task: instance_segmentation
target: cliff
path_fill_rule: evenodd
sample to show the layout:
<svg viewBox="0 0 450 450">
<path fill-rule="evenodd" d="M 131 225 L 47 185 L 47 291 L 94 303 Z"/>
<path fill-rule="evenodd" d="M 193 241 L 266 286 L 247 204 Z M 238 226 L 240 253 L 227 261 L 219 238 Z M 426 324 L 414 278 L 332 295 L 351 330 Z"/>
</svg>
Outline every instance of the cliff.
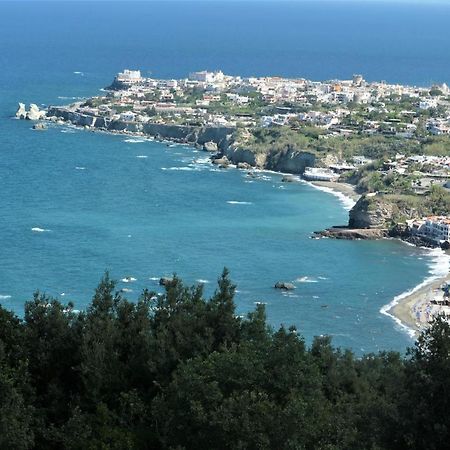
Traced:
<svg viewBox="0 0 450 450">
<path fill-rule="evenodd" d="M 308 152 L 295 150 L 288 146 L 282 150 L 272 149 L 264 153 L 260 152 L 256 153 L 248 149 L 233 145 L 229 145 L 223 154 L 234 164 L 245 163 L 257 168 L 295 174 L 302 174 L 307 166 L 314 166 L 315 158 L 313 154 Z"/>
<path fill-rule="evenodd" d="M 210 142 L 214 142 L 222 151 L 227 148 L 230 137 L 235 129 L 231 127 L 200 127 L 181 125 L 150 123 L 128 122 L 118 120 L 112 121 L 106 118 L 84 114 L 77 112 L 65 107 L 50 107 L 46 116 L 59 118 L 79 126 L 84 126 L 111 131 L 117 131 L 135 133 L 140 133 L 160 139 L 164 139 L 201 145 Z"/>
<path fill-rule="evenodd" d="M 411 219 L 419 216 L 418 211 L 407 201 L 400 196 L 377 194 L 368 194 L 361 197 L 355 205 L 350 211 L 349 218 L 349 228 L 392 228 L 396 223 L 403 222 L 407 219 Z"/>
</svg>

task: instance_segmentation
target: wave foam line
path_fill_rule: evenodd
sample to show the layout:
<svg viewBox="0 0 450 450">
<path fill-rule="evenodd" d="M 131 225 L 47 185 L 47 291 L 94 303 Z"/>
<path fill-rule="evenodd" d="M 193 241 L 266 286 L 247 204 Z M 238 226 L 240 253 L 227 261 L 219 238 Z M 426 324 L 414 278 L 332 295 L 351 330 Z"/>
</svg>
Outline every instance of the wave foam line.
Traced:
<svg viewBox="0 0 450 450">
<path fill-rule="evenodd" d="M 252 202 L 242 201 L 237 201 L 231 200 L 226 202 L 229 204 L 234 205 L 252 205 Z"/>
<path fill-rule="evenodd" d="M 356 203 L 356 201 L 350 197 L 341 192 L 328 187 L 323 186 L 319 186 L 307 181 L 304 181 L 305 183 L 314 188 L 329 194 L 333 195 L 339 199 L 343 205 L 345 209 L 349 211 Z"/>
</svg>

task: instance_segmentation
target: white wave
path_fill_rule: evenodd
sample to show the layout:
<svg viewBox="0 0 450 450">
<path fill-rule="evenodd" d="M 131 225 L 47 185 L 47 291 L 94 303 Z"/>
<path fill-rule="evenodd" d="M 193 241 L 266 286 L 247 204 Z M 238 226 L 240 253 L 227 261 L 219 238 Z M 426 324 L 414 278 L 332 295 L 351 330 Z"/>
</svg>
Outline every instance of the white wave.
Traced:
<svg viewBox="0 0 450 450">
<path fill-rule="evenodd" d="M 120 280 L 125 283 L 129 283 L 132 282 L 137 281 L 137 279 L 133 277 L 127 276 L 129 277 L 126 277 Z"/>
<path fill-rule="evenodd" d="M 80 75 L 80 76 L 84 76 L 84 72 L 78 71 L 74 71 L 73 74 Z"/>
<path fill-rule="evenodd" d="M 67 293 L 64 292 L 60 293 L 60 296 L 65 296 L 66 294 Z"/>
<path fill-rule="evenodd" d="M 319 299 L 320 297 L 316 295 L 311 296 L 315 299 Z"/>
<path fill-rule="evenodd" d="M 0 295 L 0 300 L 10 299 L 11 297 L 11 295 Z"/>
<path fill-rule="evenodd" d="M 75 170 L 86 170 L 86 168 L 81 166 L 75 166 Z"/>
<path fill-rule="evenodd" d="M 134 291 L 133 290 L 128 288 L 122 288 L 121 291 L 126 293 L 130 293 Z"/>
<path fill-rule="evenodd" d="M 72 134 L 76 133 L 76 130 L 72 129 L 61 129 L 61 133 L 65 133 Z"/>
<path fill-rule="evenodd" d="M 159 281 L 160 279 L 160 277 L 150 277 L 149 280 L 154 281 Z"/>
<path fill-rule="evenodd" d="M 162 167 L 161 170 L 168 171 L 197 171 L 201 170 L 199 168 L 191 167 L 173 167 L 165 168 L 167 167 Z"/>
<path fill-rule="evenodd" d="M 196 163 L 201 164 L 212 164 L 210 158 L 206 157 L 202 158 L 196 158 L 195 161 Z"/>
<path fill-rule="evenodd" d="M 137 155 L 136 158 L 141 159 L 145 159 L 149 157 L 146 155 Z"/>
<path fill-rule="evenodd" d="M 74 96 L 59 96 L 56 98 L 63 100 L 80 100 L 84 99 L 84 97 Z"/>
<path fill-rule="evenodd" d="M 318 281 L 318 280 L 311 278 L 307 276 L 303 276 L 296 279 L 295 281 L 303 283 L 317 283 Z"/>
<path fill-rule="evenodd" d="M 238 201 L 230 200 L 232 201 L 227 201 L 228 204 L 237 205 L 250 205 L 254 204 L 252 202 L 242 201 Z"/>
<path fill-rule="evenodd" d="M 398 318 L 389 312 L 400 302 L 400 301 L 415 293 L 424 287 L 445 276 L 448 275 L 450 268 L 450 257 L 442 250 L 438 248 L 436 249 L 427 249 L 432 259 L 430 260 L 429 272 L 430 276 L 424 279 L 423 281 L 413 288 L 398 295 L 389 303 L 385 305 L 380 309 L 380 313 L 393 319 L 400 328 L 407 333 L 410 337 L 414 337 L 416 332 L 405 324 Z"/>
<path fill-rule="evenodd" d="M 208 280 L 204 279 L 197 279 L 196 282 L 202 284 L 208 284 L 209 282 Z"/>
<path fill-rule="evenodd" d="M 343 192 L 336 191 L 328 187 L 320 186 L 314 184 L 307 181 L 305 181 L 305 183 L 312 187 L 316 189 L 327 193 L 333 195 L 338 198 L 341 202 L 344 208 L 349 211 L 356 203 L 356 201 L 350 197 L 342 193 Z"/>
<path fill-rule="evenodd" d="M 124 142 L 131 143 L 144 143 L 147 141 L 144 139 L 132 138 L 128 138 L 124 140 Z"/>
<path fill-rule="evenodd" d="M 45 232 L 49 232 L 51 231 L 50 229 L 46 229 L 37 227 L 33 227 L 32 229 L 31 227 L 31 231 L 41 233 Z"/>
</svg>

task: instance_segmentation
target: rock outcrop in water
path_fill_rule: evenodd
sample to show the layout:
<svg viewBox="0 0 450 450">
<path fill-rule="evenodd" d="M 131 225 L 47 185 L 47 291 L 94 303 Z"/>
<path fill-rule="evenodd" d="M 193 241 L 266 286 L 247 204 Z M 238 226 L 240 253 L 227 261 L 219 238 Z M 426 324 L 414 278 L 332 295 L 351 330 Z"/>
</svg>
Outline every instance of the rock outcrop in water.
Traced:
<svg viewBox="0 0 450 450">
<path fill-rule="evenodd" d="M 26 109 L 25 104 L 19 102 L 18 107 L 18 108 L 16 112 L 15 117 L 21 119 L 26 119 L 34 121 L 40 120 L 45 118 L 46 116 L 46 111 L 44 111 L 40 110 L 38 106 L 35 104 L 30 104 L 30 108 L 28 112 Z"/>
<path fill-rule="evenodd" d="M 24 103 L 19 103 L 18 106 L 18 108 L 16 112 L 15 117 L 19 119 L 25 119 L 27 114 L 26 108 Z"/>
<path fill-rule="evenodd" d="M 276 283 L 274 287 L 277 289 L 284 290 L 294 290 L 295 288 L 295 287 L 292 283 L 281 281 L 280 281 Z"/>
<path fill-rule="evenodd" d="M 216 152 L 218 151 L 218 147 L 216 142 L 210 141 L 203 144 L 203 150 L 209 152 Z"/>
<path fill-rule="evenodd" d="M 34 121 L 42 119 L 45 117 L 46 113 L 45 111 L 41 111 L 37 105 L 35 104 L 30 104 L 30 108 L 28 112 L 26 117 L 28 120 L 32 120 Z"/>
</svg>

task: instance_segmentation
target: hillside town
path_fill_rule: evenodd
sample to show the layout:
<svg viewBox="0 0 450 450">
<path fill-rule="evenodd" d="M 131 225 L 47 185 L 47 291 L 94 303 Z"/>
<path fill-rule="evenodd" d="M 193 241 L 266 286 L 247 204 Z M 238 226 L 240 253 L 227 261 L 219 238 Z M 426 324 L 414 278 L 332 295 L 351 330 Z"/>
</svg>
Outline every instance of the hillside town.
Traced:
<svg viewBox="0 0 450 450">
<path fill-rule="evenodd" d="M 143 76 L 139 70 L 127 69 L 117 75 L 104 94 L 62 107 L 51 107 L 43 113 L 33 104 L 28 113 L 22 103 L 16 115 L 20 118 L 62 120 L 89 128 L 100 128 L 139 135 L 149 134 L 158 139 L 170 139 L 202 146 L 222 168 L 232 163 L 248 169 L 252 166 L 300 174 L 307 180 L 314 182 L 343 182 L 352 184 L 358 194 L 398 202 L 402 213 L 390 218 L 397 225 L 400 221 L 407 226 L 410 234 L 424 239 L 431 245 L 449 245 L 450 147 L 450 89 L 445 83 L 422 87 L 366 81 L 362 75 L 355 75 L 349 80 L 315 81 L 277 77 L 246 77 L 227 75 L 220 71 L 200 71 L 191 73 L 185 79 L 159 79 Z M 353 224 L 359 228 L 389 227 L 386 217 L 379 223 L 367 221 Z M 198 129 L 214 131 L 214 136 L 199 140 Z M 287 163 L 272 164 L 274 160 L 283 161 L 283 154 Z M 301 164 L 291 164 L 298 157 L 302 159 Z"/>
</svg>

